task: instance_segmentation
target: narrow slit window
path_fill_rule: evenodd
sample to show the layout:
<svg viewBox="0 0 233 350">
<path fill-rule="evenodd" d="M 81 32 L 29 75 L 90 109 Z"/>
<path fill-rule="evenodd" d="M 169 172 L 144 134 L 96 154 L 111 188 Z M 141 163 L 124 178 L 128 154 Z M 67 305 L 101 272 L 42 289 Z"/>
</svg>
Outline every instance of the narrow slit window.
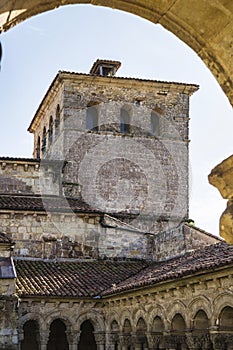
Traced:
<svg viewBox="0 0 233 350">
<path fill-rule="evenodd" d="M 89 130 L 98 131 L 98 112 L 96 108 L 92 106 L 87 108 L 86 117 L 86 129 Z"/>
<path fill-rule="evenodd" d="M 130 117 L 129 113 L 125 109 L 121 109 L 120 120 L 120 132 L 123 133 L 130 133 Z"/>
</svg>

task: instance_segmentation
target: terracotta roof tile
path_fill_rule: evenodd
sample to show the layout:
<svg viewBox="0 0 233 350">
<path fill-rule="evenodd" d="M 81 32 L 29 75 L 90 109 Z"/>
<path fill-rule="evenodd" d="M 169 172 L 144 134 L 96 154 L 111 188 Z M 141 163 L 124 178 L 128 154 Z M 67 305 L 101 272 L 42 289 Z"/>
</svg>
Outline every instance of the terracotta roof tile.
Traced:
<svg viewBox="0 0 233 350">
<path fill-rule="evenodd" d="M 113 284 L 117 284 L 121 281 L 126 279 L 130 276 L 134 275 L 146 266 L 148 266 L 148 263 L 141 261 L 107 261 L 102 260 L 84 261 L 59 261 L 37 260 L 19 260 L 15 259 L 15 266 L 17 273 L 17 293 L 21 296 L 46 296 L 69 297 L 93 297 L 99 294 L 104 290 L 108 288 Z"/>
<path fill-rule="evenodd" d="M 38 195 L 14 195 L 0 194 L 0 210 L 15 210 L 38 211 L 52 211 L 69 212 L 73 211 L 74 212 L 80 212 L 97 213 L 98 211 L 92 208 L 87 204 L 81 200 L 76 198 L 70 198 L 54 196 L 44 196 L 42 197 Z"/>
<path fill-rule="evenodd" d="M 97 295 L 105 296 L 146 286 L 155 285 L 163 281 L 178 279 L 187 276 L 215 270 L 216 269 L 233 264 L 233 247 L 224 243 L 218 243 L 186 254 L 169 260 L 157 263 L 151 263 L 140 260 L 134 261 L 111 261 L 107 260 L 77 261 L 65 261 L 27 260 L 15 259 L 15 265 L 17 273 L 17 293 L 21 296 L 32 296 L 83 297 L 93 297 Z"/>
<path fill-rule="evenodd" d="M 4 161 L 8 161 L 23 162 L 27 162 L 38 163 L 41 161 L 38 159 L 32 158 L 28 158 L 14 157 L 0 156 L 0 162 Z"/>
<path fill-rule="evenodd" d="M 233 245 L 228 245 L 224 242 L 214 244 L 185 254 L 185 255 L 165 261 L 154 263 L 142 271 L 124 281 L 120 282 L 115 288 L 111 288 L 103 292 L 103 295 L 118 293 L 123 291 L 142 287 L 162 282 L 168 280 L 172 280 L 194 274 L 209 271 L 214 271 L 215 269 L 233 264 Z"/>
</svg>

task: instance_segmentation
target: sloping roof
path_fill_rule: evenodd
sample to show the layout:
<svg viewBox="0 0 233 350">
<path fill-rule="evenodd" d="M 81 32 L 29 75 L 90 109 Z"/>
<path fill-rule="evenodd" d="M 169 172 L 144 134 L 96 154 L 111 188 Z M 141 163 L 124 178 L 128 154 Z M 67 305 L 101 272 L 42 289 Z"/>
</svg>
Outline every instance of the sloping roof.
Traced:
<svg viewBox="0 0 233 350">
<path fill-rule="evenodd" d="M 23 195 L 11 194 L 13 195 L 5 194 L 0 194 L 0 210 L 38 211 L 71 212 L 71 211 L 75 212 L 79 212 L 98 213 L 98 210 L 92 208 L 87 204 L 80 199 L 74 198 L 70 198 L 55 196 L 50 196 L 28 195 Z"/>
<path fill-rule="evenodd" d="M 39 159 L 31 158 L 26 158 L 16 157 L 0 156 L 0 162 L 4 161 L 8 161 L 23 162 L 32 162 L 35 163 L 33 162 L 37 163 L 41 161 Z"/>
<path fill-rule="evenodd" d="M 131 261 L 112 261 L 108 260 L 74 261 L 62 261 L 30 260 L 16 259 L 15 264 L 17 275 L 17 293 L 21 296 L 42 296 L 65 297 L 93 297 L 97 295 L 105 296 L 135 289 L 147 286 L 151 286 L 164 281 L 179 279 L 183 277 L 213 271 L 218 268 L 231 266 L 233 263 L 233 246 L 222 243 L 218 243 L 186 254 L 166 261 L 149 263 L 141 260 Z"/>
<path fill-rule="evenodd" d="M 124 291 L 156 284 L 168 280 L 175 280 L 186 276 L 213 271 L 218 268 L 231 265 L 233 264 L 233 245 L 228 245 L 224 242 L 221 243 L 213 244 L 197 250 L 187 253 L 182 256 L 170 259 L 170 260 L 155 263 L 142 271 L 124 281 L 120 282 L 115 288 L 112 287 L 104 291 L 103 295 L 115 294 Z"/>
<path fill-rule="evenodd" d="M 147 266 L 149 265 L 143 261 L 108 261 L 103 260 L 81 261 L 57 261 L 35 260 L 15 260 L 15 266 L 17 273 L 17 293 L 21 296 L 45 296 L 68 297 L 92 297 L 99 294 L 104 290 L 108 288 L 113 284 L 117 284 L 121 281 L 126 279 L 130 276 L 134 275 Z"/>
</svg>

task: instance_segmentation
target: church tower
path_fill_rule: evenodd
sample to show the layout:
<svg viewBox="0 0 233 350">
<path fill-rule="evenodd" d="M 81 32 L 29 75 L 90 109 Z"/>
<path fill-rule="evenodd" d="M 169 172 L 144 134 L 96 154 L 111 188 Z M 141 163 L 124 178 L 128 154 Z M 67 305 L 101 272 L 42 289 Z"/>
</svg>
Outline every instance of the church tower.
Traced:
<svg viewBox="0 0 233 350">
<path fill-rule="evenodd" d="M 141 230 L 157 233 L 175 226 L 188 217 L 189 203 L 189 135 L 189 98 L 198 89 L 198 85 L 118 77 L 115 75 L 121 64 L 119 61 L 97 60 L 93 65 L 89 74 L 64 72 L 60 71 L 52 82 L 29 127 L 29 131 L 34 134 L 34 158 L 40 158 L 42 164 L 48 161 L 63 161 L 60 177 L 60 192 L 67 197 L 78 197 L 92 207 L 102 212 L 111 214 Z M 57 185 L 53 194 L 57 195 Z M 43 190 L 46 195 L 46 185 Z"/>
</svg>

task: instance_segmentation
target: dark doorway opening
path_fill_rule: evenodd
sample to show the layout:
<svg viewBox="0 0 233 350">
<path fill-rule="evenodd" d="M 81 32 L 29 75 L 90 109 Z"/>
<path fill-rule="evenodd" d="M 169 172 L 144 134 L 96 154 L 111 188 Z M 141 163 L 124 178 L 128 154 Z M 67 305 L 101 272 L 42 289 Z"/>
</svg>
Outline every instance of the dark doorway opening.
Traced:
<svg viewBox="0 0 233 350">
<path fill-rule="evenodd" d="M 64 323 L 59 319 L 55 319 L 51 324 L 50 327 L 49 342 L 48 340 L 47 350 L 69 350 L 69 347 L 66 334 L 66 327 Z"/>
<path fill-rule="evenodd" d="M 88 319 L 87 321 L 83 322 L 81 326 L 81 332 L 80 339 L 78 347 L 78 350 L 97 350 L 97 348 L 94 336 L 94 328 L 92 324 Z"/>
<path fill-rule="evenodd" d="M 21 350 L 39 350 L 38 335 L 39 337 L 39 327 L 37 322 L 33 320 L 30 320 L 25 323 L 23 327 L 24 337 L 24 338 L 21 343 Z"/>
</svg>

